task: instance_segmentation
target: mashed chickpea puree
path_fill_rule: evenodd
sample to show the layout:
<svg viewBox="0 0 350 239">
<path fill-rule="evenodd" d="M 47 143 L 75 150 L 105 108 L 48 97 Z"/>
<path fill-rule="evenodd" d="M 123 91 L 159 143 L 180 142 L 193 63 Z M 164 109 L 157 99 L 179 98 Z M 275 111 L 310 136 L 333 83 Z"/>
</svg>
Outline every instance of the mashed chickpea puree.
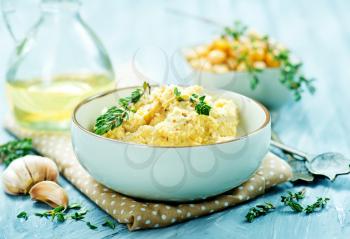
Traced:
<svg viewBox="0 0 350 239">
<path fill-rule="evenodd" d="M 128 119 L 118 126 L 103 134 L 106 137 L 119 140 L 143 144 L 163 146 L 181 146 L 198 145 L 216 143 L 236 136 L 236 132 L 239 121 L 238 110 L 235 104 L 232 100 L 217 98 L 205 94 L 202 87 L 198 86 L 182 87 L 171 85 L 154 88 L 149 94 L 144 94 L 133 106 L 132 112 L 128 115 Z M 209 110 L 201 114 L 196 105 L 202 102 L 208 107 L 203 110 Z"/>
</svg>

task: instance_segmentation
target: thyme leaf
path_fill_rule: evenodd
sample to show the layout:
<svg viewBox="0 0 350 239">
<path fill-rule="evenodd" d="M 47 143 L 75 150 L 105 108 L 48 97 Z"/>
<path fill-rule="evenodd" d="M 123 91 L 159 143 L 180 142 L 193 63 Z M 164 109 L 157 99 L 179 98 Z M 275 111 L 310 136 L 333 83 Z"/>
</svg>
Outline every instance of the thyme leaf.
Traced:
<svg viewBox="0 0 350 239">
<path fill-rule="evenodd" d="M 289 195 L 285 196 L 281 196 L 281 202 L 286 206 L 290 207 L 293 211 L 297 212 L 301 212 L 305 209 L 304 208 L 298 201 L 299 201 L 304 198 L 305 191 L 303 189 L 302 191 L 295 193 L 293 193 L 289 191 L 286 193 Z"/>
<path fill-rule="evenodd" d="M 66 219 L 65 212 L 64 214 L 65 210 L 64 206 L 59 206 L 55 208 L 54 209 L 42 212 L 39 212 L 35 213 L 35 216 L 42 217 L 44 217 L 48 219 L 51 219 L 53 222 L 56 217 L 57 222 L 64 222 Z"/>
<path fill-rule="evenodd" d="M 107 219 L 105 219 L 105 222 L 101 225 L 104 227 L 108 227 L 112 229 L 115 229 L 116 226 L 115 223 Z"/>
<path fill-rule="evenodd" d="M 227 35 L 233 37 L 233 39 L 237 40 L 247 32 L 245 31 L 249 28 L 241 22 L 240 21 L 236 21 L 235 20 L 234 25 L 231 29 L 231 27 L 225 27 L 224 30 L 224 35 Z"/>
<path fill-rule="evenodd" d="M 86 209 L 76 212 L 74 212 L 74 214 L 70 216 L 71 218 L 72 219 L 76 221 L 82 220 L 84 219 L 86 214 L 87 214 L 88 210 Z"/>
<path fill-rule="evenodd" d="M 97 226 L 88 221 L 87 223 L 86 221 L 86 225 L 92 230 L 94 230 L 98 228 Z"/>
<path fill-rule="evenodd" d="M 316 202 L 310 205 L 307 205 L 305 209 L 306 214 L 309 214 L 314 212 L 318 209 L 320 209 L 320 210 L 324 208 L 325 208 L 325 207 L 330 199 L 329 198 L 325 198 L 319 197 L 321 198 L 318 198 Z"/>
<path fill-rule="evenodd" d="M 135 110 L 131 108 L 133 104 L 137 103 L 146 92 L 150 92 L 151 87 L 146 81 L 143 85 L 143 90 L 137 89 L 132 92 L 130 96 L 125 97 L 118 100 L 118 106 L 113 106 L 108 109 L 107 112 L 99 116 L 96 120 L 95 125 L 93 129 L 94 133 L 99 134 L 97 135 L 102 135 L 115 128 L 120 126 L 125 121 L 129 119 L 130 112 L 135 112 Z"/>
<path fill-rule="evenodd" d="M 178 102 L 179 101 L 184 101 L 183 97 L 181 96 L 181 92 L 179 91 L 177 87 L 175 87 L 174 90 L 174 94 Z"/>
<path fill-rule="evenodd" d="M 190 97 L 190 102 L 194 104 L 195 106 L 195 111 L 200 115 L 206 115 L 208 116 L 212 107 L 205 102 L 205 100 L 206 96 L 199 96 L 196 94 L 192 94 Z"/>
<path fill-rule="evenodd" d="M 276 208 L 275 207 L 272 203 L 266 202 L 264 203 L 266 204 L 257 205 L 254 207 L 250 208 L 248 212 L 245 217 L 246 217 L 246 220 L 251 223 L 252 222 L 257 218 L 261 216 L 263 216 L 272 211 Z"/>
<path fill-rule="evenodd" d="M 0 161 L 1 161 L 7 166 L 13 161 L 18 158 L 22 157 L 29 154 L 33 151 L 32 139 L 26 138 L 24 139 L 11 141 L 7 143 L 0 146 Z"/>
<path fill-rule="evenodd" d="M 77 210 L 81 209 L 81 205 L 77 203 L 72 203 L 74 204 L 70 204 L 68 207 L 68 209 L 72 209 Z"/>
<path fill-rule="evenodd" d="M 23 211 L 21 212 L 17 215 L 17 218 L 20 218 L 21 220 L 21 218 L 25 220 L 26 222 L 28 220 L 28 216 L 27 212 Z"/>
<path fill-rule="evenodd" d="M 299 62 L 294 64 L 290 59 L 290 50 L 283 50 L 274 55 L 275 59 L 279 61 L 281 65 L 280 67 L 281 69 L 280 82 L 293 92 L 295 101 L 299 101 L 301 99 L 301 95 L 306 88 L 310 94 L 314 94 L 316 90 L 315 86 L 313 85 L 314 79 L 310 78 L 307 78 L 299 72 L 303 64 Z"/>
</svg>

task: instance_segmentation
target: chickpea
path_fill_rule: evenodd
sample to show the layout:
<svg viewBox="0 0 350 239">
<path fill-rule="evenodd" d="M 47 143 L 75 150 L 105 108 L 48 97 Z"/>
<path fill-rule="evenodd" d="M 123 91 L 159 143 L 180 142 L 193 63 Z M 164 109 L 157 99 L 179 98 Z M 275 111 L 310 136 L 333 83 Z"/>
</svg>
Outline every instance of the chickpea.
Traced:
<svg viewBox="0 0 350 239">
<path fill-rule="evenodd" d="M 274 57 L 271 53 L 267 53 L 265 56 L 265 61 L 268 67 L 279 67 L 280 65 L 280 64 Z"/>
<path fill-rule="evenodd" d="M 189 62 L 192 67 L 196 69 L 199 69 L 200 67 L 200 60 L 198 59 L 192 59 L 194 60 L 190 60 Z"/>
<path fill-rule="evenodd" d="M 197 46 L 195 49 L 196 54 L 200 57 L 205 56 L 207 55 L 209 51 L 208 46 L 204 45 L 199 45 L 201 46 Z"/>
<path fill-rule="evenodd" d="M 249 58 L 252 62 L 259 61 L 263 61 L 265 57 L 265 53 L 264 49 L 260 48 L 253 50 L 251 50 L 249 54 Z"/>
<path fill-rule="evenodd" d="M 201 58 L 200 60 L 199 58 L 199 67 L 196 69 L 200 70 L 207 71 L 212 71 L 212 66 L 211 62 L 210 62 L 206 59 L 205 58 Z"/>
<path fill-rule="evenodd" d="M 214 40 L 212 44 L 212 48 L 215 49 L 223 51 L 226 51 L 230 49 L 230 45 L 227 39 L 221 38 Z"/>
<path fill-rule="evenodd" d="M 239 41 L 235 40 L 234 40 L 230 42 L 230 48 L 234 50 L 237 50 L 241 45 L 241 43 Z"/>
<path fill-rule="evenodd" d="M 228 57 L 226 62 L 228 66 L 231 70 L 235 70 L 236 66 L 237 68 L 238 63 L 236 59 L 232 57 Z"/>
<path fill-rule="evenodd" d="M 265 50 L 267 46 L 266 42 L 262 41 L 255 41 L 253 42 L 252 43 L 252 47 L 254 50 L 259 49 Z"/>
<path fill-rule="evenodd" d="M 254 29 L 249 29 L 247 33 L 248 37 L 252 39 L 261 39 L 261 35 Z"/>
<path fill-rule="evenodd" d="M 184 51 L 184 55 L 188 61 L 190 61 L 197 58 L 198 56 L 195 50 L 191 49 L 187 49 Z"/>
<path fill-rule="evenodd" d="M 236 71 L 241 72 L 247 71 L 247 67 L 245 63 L 241 62 L 242 63 L 239 63 L 236 69 Z"/>
<path fill-rule="evenodd" d="M 257 61 L 255 62 L 254 62 L 253 66 L 255 67 L 253 68 L 261 69 L 262 70 L 266 68 L 266 63 L 263 61 Z"/>
<path fill-rule="evenodd" d="M 212 68 L 215 73 L 224 73 L 229 72 L 229 67 L 228 69 L 227 65 L 223 64 L 217 64 L 219 65 L 214 65 Z"/>
<path fill-rule="evenodd" d="M 225 61 L 226 57 L 226 53 L 220 50 L 213 50 L 209 52 L 208 56 L 208 60 L 213 64 L 219 64 Z"/>
<path fill-rule="evenodd" d="M 241 44 L 238 48 L 236 52 L 236 54 L 238 54 L 240 56 L 249 54 L 250 48 L 251 48 L 250 44 Z"/>
</svg>

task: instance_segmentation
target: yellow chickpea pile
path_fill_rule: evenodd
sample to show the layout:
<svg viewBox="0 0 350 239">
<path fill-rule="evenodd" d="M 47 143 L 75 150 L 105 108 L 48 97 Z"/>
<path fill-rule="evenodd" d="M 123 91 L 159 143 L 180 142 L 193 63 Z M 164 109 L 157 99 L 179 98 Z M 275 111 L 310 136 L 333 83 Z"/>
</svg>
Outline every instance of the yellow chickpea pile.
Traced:
<svg viewBox="0 0 350 239">
<path fill-rule="evenodd" d="M 223 73 L 233 71 L 239 71 L 237 72 L 247 71 L 249 66 L 250 67 L 261 69 L 268 68 L 275 68 L 280 66 L 280 62 L 275 59 L 275 55 L 279 51 L 283 49 L 283 47 L 279 45 L 267 40 L 262 36 L 252 31 L 251 31 L 246 34 L 237 39 L 237 40 L 227 36 L 223 36 L 215 40 L 209 44 L 200 45 L 192 49 L 189 49 L 184 53 L 187 60 L 193 68 L 203 71 L 217 73 Z"/>
</svg>

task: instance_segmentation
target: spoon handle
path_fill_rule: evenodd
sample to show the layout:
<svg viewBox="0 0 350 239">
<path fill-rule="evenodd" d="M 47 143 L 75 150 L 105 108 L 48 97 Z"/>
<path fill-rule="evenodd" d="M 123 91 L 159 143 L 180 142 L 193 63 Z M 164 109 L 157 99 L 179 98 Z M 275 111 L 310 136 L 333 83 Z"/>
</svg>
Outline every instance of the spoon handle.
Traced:
<svg viewBox="0 0 350 239">
<path fill-rule="evenodd" d="M 283 151 L 291 154 L 296 155 L 305 159 L 306 160 L 308 160 L 308 156 L 307 154 L 303 152 L 290 147 L 283 144 L 275 141 L 273 140 L 271 140 L 271 145 L 282 150 Z"/>
</svg>

